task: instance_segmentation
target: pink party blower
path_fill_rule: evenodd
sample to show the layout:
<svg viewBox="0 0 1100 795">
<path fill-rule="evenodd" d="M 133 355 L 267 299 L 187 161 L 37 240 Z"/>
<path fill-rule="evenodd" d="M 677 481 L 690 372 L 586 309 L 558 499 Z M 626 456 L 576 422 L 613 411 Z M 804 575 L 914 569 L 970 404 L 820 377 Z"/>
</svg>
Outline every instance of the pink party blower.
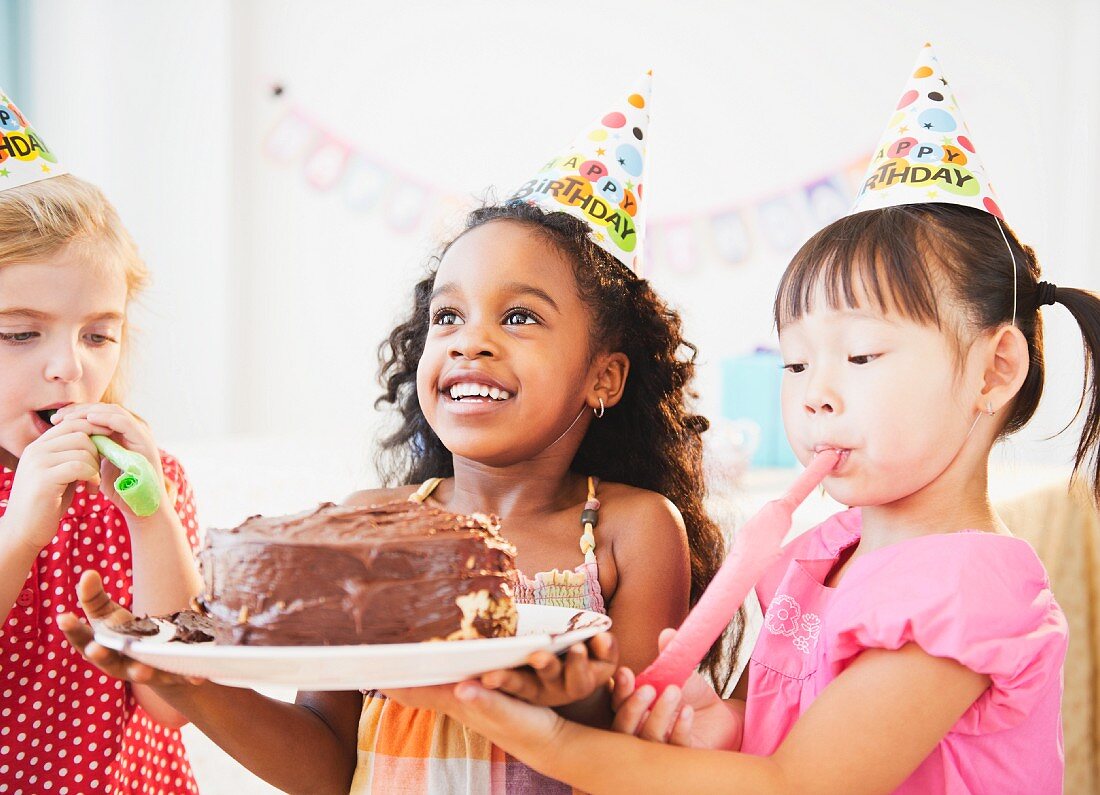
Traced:
<svg viewBox="0 0 1100 795">
<path fill-rule="evenodd" d="M 660 694 L 670 683 L 681 687 L 727 626 L 753 586 L 768 568 L 780 558 L 782 542 L 791 526 L 793 512 L 836 466 L 842 455 L 837 449 L 819 452 L 782 498 L 769 502 L 742 527 L 729 554 L 717 573 L 670 643 L 637 679 L 636 688 L 648 683 Z"/>
</svg>

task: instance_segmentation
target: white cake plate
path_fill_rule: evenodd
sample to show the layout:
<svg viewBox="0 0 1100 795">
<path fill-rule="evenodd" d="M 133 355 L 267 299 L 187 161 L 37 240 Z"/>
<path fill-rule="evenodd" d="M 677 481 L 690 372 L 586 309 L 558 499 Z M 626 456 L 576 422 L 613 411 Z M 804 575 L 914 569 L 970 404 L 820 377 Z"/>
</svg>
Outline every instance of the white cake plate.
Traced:
<svg viewBox="0 0 1100 795">
<path fill-rule="evenodd" d="M 521 665 L 531 653 L 542 648 L 558 654 L 574 644 L 611 628 L 611 618 L 599 613 L 559 607 L 518 604 L 518 625 L 516 637 L 438 642 L 344 646 L 236 646 L 207 643 L 187 644 L 169 641 L 175 631 L 173 624 L 154 618 L 160 627 L 159 635 L 140 638 L 123 635 L 101 625 L 95 628 L 95 641 L 145 664 L 174 673 L 204 678 L 221 684 L 239 687 L 287 686 L 316 691 L 398 688 L 457 682 L 491 670 Z"/>
</svg>

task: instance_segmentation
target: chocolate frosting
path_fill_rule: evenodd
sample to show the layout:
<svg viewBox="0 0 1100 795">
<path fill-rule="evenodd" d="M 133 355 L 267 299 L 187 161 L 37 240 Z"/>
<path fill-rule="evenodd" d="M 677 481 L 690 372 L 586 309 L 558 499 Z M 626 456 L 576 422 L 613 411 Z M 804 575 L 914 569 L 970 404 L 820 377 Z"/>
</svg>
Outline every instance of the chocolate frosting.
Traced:
<svg viewBox="0 0 1100 795">
<path fill-rule="evenodd" d="M 286 517 L 253 516 L 234 529 L 209 531 L 200 555 L 205 591 L 202 602 L 213 621 L 215 639 L 220 643 L 255 645 L 333 645 L 389 643 L 513 635 L 517 618 L 508 583 L 514 570 L 514 549 L 499 534 L 499 526 L 494 517 L 455 515 L 430 506 L 404 501 L 364 507 L 326 503 L 313 510 Z"/>
</svg>

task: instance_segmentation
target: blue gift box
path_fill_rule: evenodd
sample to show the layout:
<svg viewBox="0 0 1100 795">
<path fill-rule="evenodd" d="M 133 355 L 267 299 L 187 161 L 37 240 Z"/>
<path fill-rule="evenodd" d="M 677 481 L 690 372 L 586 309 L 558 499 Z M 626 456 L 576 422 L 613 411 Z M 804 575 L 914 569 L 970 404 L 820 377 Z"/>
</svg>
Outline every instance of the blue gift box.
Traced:
<svg viewBox="0 0 1100 795">
<path fill-rule="evenodd" d="M 760 435 L 758 446 L 751 460 L 753 465 L 763 467 L 794 467 L 797 461 L 784 432 L 781 413 L 780 388 L 782 373 L 782 359 L 776 351 L 761 348 L 752 353 L 726 359 L 721 363 L 722 387 L 721 416 L 734 420 L 751 420 L 759 427 Z"/>
</svg>

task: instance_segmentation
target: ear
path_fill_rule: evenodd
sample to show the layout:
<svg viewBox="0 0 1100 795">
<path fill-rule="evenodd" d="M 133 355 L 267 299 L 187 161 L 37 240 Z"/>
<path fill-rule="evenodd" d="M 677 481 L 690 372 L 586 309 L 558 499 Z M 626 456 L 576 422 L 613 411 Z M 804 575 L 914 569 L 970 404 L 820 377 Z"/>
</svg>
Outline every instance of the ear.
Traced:
<svg viewBox="0 0 1100 795">
<path fill-rule="evenodd" d="M 593 365 L 591 381 L 593 385 L 586 398 L 589 406 L 597 409 L 601 398 L 605 407 L 611 407 L 615 405 L 621 400 L 629 372 L 630 364 L 628 357 L 624 353 L 618 352 L 599 355 Z"/>
<path fill-rule="evenodd" d="M 976 410 L 986 413 L 990 405 L 994 412 L 998 412 L 1016 396 L 1028 374 L 1030 362 L 1027 343 L 1021 331 L 1013 325 L 1001 325 L 983 344 L 983 361 L 982 388 Z"/>
</svg>

